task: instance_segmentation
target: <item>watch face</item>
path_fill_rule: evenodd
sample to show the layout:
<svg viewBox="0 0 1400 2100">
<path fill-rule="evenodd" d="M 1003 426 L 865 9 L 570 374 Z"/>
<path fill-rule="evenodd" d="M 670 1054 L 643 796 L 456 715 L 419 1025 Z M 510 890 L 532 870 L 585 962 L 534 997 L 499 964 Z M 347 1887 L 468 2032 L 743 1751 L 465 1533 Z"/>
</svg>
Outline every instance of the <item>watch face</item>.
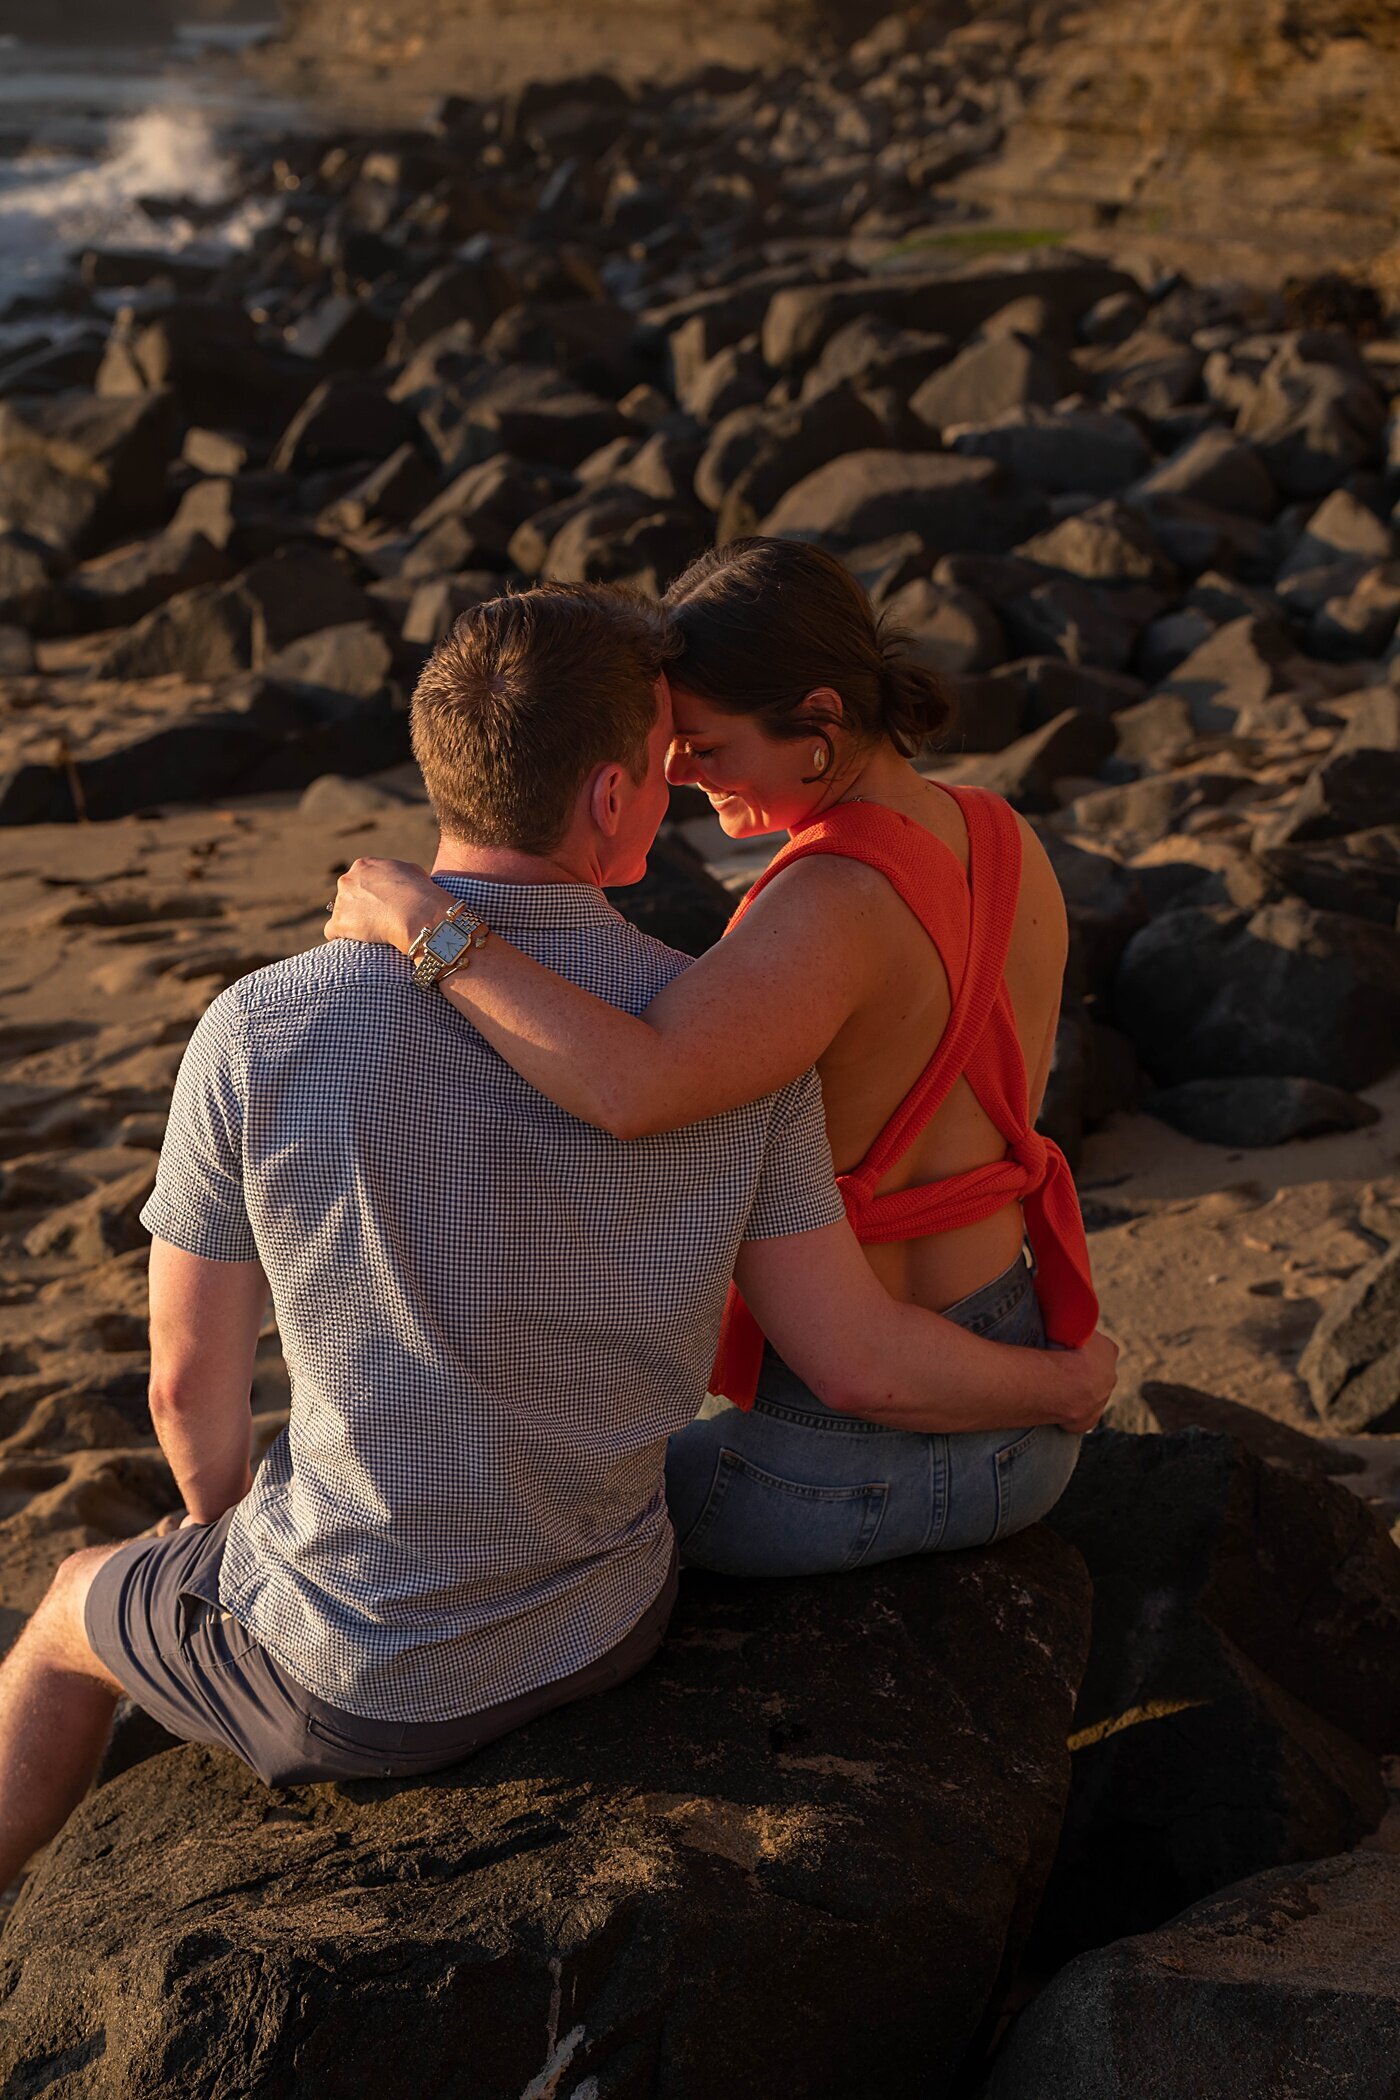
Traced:
<svg viewBox="0 0 1400 2100">
<path fill-rule="evenodd" d="M 470 945 L 471 938 L 469 930 L 454 923 L 445 923 L 436 928 L 425 944 L 424 953 L 444 963 L 455 962 Z"/>
</svg>

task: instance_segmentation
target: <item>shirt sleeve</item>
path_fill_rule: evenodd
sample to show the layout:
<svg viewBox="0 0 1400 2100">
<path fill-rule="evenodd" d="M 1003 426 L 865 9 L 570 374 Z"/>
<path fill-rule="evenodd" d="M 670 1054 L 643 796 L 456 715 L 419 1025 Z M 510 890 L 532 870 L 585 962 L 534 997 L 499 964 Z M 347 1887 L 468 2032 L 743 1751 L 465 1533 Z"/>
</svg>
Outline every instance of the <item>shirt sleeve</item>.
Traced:
<svg viewBox="0 0 1400 2100">
<path fill-rule="evenodd" d="M 243 1120 L 246 1091 L 246 1045 L 242 1014 L 231 992 L 225 992 L 202 1016 L 186 1049 L 177 1078 L 154 1191 L 140 1215 L 148 1232 L 186 1251 L 212 1260 L 241 1262 L 259 1258 L 245 1205 L 243 1179 Z"/>
<path fill-rule="evenodd" d="M 775 1096 L 765 1159 L 743 1235 L 745 1241 L 783 1237 L 828 1227 L 846 1217 L 843 1200 L 836 1185 L 820 1085 L 815 1071 L 810 1071 Z"/>
</svg>

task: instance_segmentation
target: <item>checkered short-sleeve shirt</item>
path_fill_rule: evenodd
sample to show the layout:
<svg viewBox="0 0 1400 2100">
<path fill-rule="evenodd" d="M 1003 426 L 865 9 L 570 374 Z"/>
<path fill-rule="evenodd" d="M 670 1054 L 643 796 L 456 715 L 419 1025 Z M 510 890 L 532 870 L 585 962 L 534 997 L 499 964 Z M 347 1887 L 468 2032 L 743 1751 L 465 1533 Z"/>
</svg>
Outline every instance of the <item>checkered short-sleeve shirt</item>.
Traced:
<svg viewBox="0 0 1400 2100">
<path fill-rule="evenodd" d="M 662 1485 L 666 1439 L 695 1415 L 704 1395 L 725 1293 L 740 1240 L 813 1231 L 841 1219 L 815 1074 L 759 1102 L 679 1131 L 621 1143 L 565 1114 L 522 1081 L 446 1001 L 415 989 L 400 955 L 341 941 L 253 974 L 222 994 L 200 1021 L 181 1068 L 156 1188 L 142 1218 L 152 1234 L 208 1259 L 261 1261 L 270 1283 L 292 1390 L 290 1419 L 233 1518 L 223 1563 L 220 1601 L 299 1683 L 344 1711 L 378 1719 L 433 1721 L 469 1715 L 593 1662 L 624 1636 L 661 1588 L 672 1547 Z M 689 960 L 640 933 L 590 887 L 444 880 L 508 940 L 617 1006 L 638 1013 Z"/>
</svg>

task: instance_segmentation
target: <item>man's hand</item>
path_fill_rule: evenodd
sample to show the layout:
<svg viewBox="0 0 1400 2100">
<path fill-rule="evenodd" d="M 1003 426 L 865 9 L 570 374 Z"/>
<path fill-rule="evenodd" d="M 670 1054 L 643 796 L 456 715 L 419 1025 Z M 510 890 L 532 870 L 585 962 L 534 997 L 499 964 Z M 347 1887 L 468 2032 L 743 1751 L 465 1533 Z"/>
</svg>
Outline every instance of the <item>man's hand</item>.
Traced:
<svg viewBox="0 0 1400 2100">
<path fill-rule="evenodd" d="M 389 944 L 405 955 L 423 926 L 436 924 L 455 901 L 450 893 L 435 884 L 420 866 L 400 860 L 358 858 L 339 880 L 334 906 L 324 929 L 325 938 Z"/>
<path fill-rule="evenodd" d="M 1116 1384 L 1118 1346 L 1100 1329 L 1079 1349 L 1054 1351 L 1066 1373 L 1067 1392 L 1054 1417 L 1061 1427 L 1076 1434 L 1083 1434 L 1093 1429 L 1100 1419 Z"/>
</svg>

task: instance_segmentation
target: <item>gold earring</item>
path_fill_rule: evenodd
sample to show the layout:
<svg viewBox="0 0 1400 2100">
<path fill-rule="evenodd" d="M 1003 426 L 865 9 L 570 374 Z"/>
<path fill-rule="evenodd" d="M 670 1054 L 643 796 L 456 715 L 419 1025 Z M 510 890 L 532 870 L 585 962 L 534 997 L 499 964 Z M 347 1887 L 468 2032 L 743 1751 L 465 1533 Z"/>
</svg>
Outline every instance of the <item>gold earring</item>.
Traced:
<svg viewBox="0 0 1400 2100">
<path fill-rule="evenodd" d="M 824 771 L 827 765 L 829 755 L 826 747 L 823 745 L 815 747 L 813 755 L 814 770 L 819 773 Z"/>
</svg>

